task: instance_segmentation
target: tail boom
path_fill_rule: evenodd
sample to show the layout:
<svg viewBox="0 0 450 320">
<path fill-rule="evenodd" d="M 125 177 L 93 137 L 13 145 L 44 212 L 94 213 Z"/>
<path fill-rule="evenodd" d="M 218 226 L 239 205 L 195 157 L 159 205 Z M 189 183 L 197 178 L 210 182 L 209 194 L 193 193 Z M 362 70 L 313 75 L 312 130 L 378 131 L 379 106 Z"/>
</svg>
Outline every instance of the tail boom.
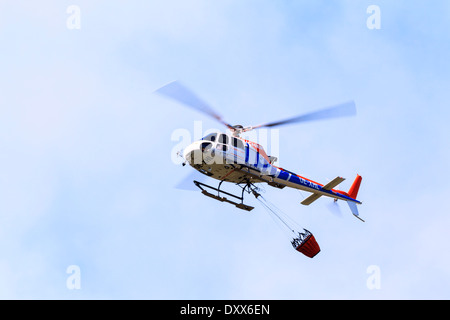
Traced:
<svg viewBox="0 0 450 320">
<path fill-rule="evenodd" d="M 322 196 L 330 197 L 336 199 L 352 202 L 357 204 L 361 204 L 363 203 L 356 199 L 362 179 L 360 175 L 357 176 L 348 192 L 332 189 L 345 180 L 339 176 L 325 185 L 322 185 L 316 182 L 279 167 L 272 166 L 274 170 L 273 175 L 260 175 L 261 179 L 267 178 L 268 182 L 275 183 L 285 186 L 313 193 L 301 203 L 305 205 L 309 205 L 318 199 Z"/>
</svg>

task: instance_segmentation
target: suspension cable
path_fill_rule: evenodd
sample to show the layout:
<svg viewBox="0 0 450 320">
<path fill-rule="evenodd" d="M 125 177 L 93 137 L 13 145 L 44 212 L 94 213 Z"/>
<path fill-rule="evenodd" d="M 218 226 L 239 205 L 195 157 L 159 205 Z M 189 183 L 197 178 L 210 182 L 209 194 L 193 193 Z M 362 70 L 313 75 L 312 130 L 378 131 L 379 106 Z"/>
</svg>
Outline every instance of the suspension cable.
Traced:
<svg viewBox="0 0 450 320">
<path fill-rule="evenodd" d="M 291 228 L 283 218 L 282 219 L 278 213 L 273 209 L 271 207 L 268 203 L 268 202 L 261 194 L 257 199 L 266 209 L 274 214 L 284 225 L 285 226 L 292 232 L 295 233 L 295 230 Z"/>
</svg>

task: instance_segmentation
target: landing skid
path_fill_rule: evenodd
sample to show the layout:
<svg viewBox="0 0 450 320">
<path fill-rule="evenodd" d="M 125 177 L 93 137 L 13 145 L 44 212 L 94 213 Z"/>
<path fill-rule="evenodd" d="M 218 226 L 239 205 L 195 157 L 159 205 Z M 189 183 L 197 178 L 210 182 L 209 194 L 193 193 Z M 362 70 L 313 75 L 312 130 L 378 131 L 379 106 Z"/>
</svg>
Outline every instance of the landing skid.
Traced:
<svg viewBox="0 0 450 320">
<path fill-rule="evenodd" d="M 260 195 L 254 190 L 256 189 L 252 184 L 248 182 L 242 189 L 242 195 L 238 196 L 219 189 L 223 181 L 222 180 L 217 188 L 213 187 L 197 181 L 193 181 L 196 186 L 201 189 L 203 194 L 216 200 L 223 202 L 227 202 L 234 205 L 238 208 L 246 211 L 250 211 L 254 209 L 254 207 L 247 205 L 243 203 L 245 190 L 248 193 L 252 192 L 256 198 Z M 240 200 L 240 203 L 228 199 L 228 198 L 219 196 L 221 193 L 227 195 L 236 199 Z M 217 192 L 217 195 L 208 192 L 205 188 L 211 189 Z"/>
</svg>

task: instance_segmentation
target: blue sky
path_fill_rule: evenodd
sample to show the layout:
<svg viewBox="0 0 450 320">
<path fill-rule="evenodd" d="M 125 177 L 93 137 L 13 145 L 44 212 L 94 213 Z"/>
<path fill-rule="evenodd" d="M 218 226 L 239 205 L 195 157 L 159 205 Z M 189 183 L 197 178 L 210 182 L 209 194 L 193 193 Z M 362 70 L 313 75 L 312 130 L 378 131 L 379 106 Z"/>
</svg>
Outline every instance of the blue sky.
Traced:
<svg viewBox="0 0 450 320">
<path fill-rule="evenodd" d="M 0 298 L 131 299 L 448 299 L 450 281 L 448 184 L 450 155 L 448 146 L 449 92 L 450 6 L 447 1 L 395 1 L 250 1 L 127 1 L 77 1 L 0 1 L 0 166 Z M 357 117 L 280 128 L 280 166 L 322 183 L 339 175 L 348 179 L 341 186 L 347 190 L 357 173 L 363 175 L 360 212 L 366 223 L 356 221 L 341 203 L 342 217 L 329 213 L 325 198 L 308 207 L 300 205 L 303 196 L 294 190 L 266 189 L 265 197 L 315 235 L 323 251 L 311 260 L 294 251 L 284 236 L 259 205 L 250 215 L 194 192 L 175 190 L 174 186 L 192 171 L 171 162 L 172 133 L 179 128 L 194 131 L 194 121 L 202 121 L 203 130 L 222 127 L 199 113 L 152 94 L 159 87 L 178 78 L 215 107 L 228 122 L 249 125 L 280 119 L 352 99 L 357 103 Z M 368 5 L 378 5 L 381 10 L 381 30 L 369 30 L 366 25 Z M 76 264 L 81 270 L 81 290 L 68 290 L 66 268 Z M 81 29 L 69 30 L 66 26 L 68 5 L 77 5 L 81 11 Z M 381 288 L 370 290 L 367 286 L 367 267 L 379 266 Z"/>
</svg>

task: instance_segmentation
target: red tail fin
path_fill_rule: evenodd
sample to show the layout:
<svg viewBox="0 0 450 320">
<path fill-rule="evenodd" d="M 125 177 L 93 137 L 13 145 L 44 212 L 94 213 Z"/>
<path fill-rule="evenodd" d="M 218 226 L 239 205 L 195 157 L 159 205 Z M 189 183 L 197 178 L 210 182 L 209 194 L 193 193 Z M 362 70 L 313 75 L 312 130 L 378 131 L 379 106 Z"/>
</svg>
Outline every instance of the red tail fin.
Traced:
<svg viewBox="0 0 450 320">
<path fill-rule="evenodd" d="M 359 175 L 357 175 L 357 176 L 349 190 L 348 194 L 351 198 L 356 199 L 362 179 L 363 178 Z"/>
</svg>

